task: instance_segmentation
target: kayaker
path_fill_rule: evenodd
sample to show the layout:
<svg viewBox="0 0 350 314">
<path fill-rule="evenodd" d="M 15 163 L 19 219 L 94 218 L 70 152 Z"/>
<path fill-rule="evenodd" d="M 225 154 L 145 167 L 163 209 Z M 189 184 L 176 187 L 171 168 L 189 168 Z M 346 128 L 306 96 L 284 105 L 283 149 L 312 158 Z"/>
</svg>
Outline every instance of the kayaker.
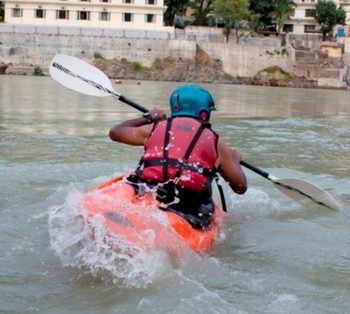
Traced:
<svg viewBox="0 0 350 314">
<path fill-rule="evenodd" d="M 217 172 L 228 182 L 232 190 L 239 194 L 245 193 L 247 186 L 246 177 L 240 165 L 241 156 L 238 151 L 227 146 L 212 129 L 209 122 L 211 111 L 215 110 L 215 105 L 211 94 L 206 90 L 196 85 L 185 85 L 179 87 L 172 92 L 170 99 L 171 118 L 167 118 L 165 113 L 159 109 L 153 109 L 141 117 L 122 122 L 111 129 L 109 135 L 112 140 L 131 145 L 144 145 L 144 153 L 134 174 L 128 177 L 129 182 L 137 188 L 143 183 L 156 188 L 157 198 L 161 203 L 161 208 L 175 212 L 187 219 L 193 227 L 205 229 L 210 226 L 211 218 L 214 211 L 214 203 L 212 199 L 211 183 Z"/>
</svg>

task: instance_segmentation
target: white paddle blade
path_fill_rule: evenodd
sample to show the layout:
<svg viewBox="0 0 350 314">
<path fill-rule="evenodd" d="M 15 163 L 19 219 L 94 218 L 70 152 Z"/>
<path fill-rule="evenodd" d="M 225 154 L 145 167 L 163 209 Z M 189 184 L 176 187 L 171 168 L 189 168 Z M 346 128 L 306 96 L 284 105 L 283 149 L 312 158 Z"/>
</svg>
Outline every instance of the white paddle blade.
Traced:
<svg viewBox="0 0 350 314">
<path fill-rule="evenodd" d="M 303 203 L 310 200 L 318 204 L 329 208 L 337 211 L 340 207 L 339 203 L 333 198 L 333 196 L 321 188 L 307 181 L 294 178 L 285 178 L 283 179 L 275 179 L 271 180 L 278 189 L 282 192 L 298 202 Z"/>
<path fill-rule="evenodd" d="M 95 67 L 75 57 L 65 55 L 61 54 L 57 54 L 52 61 L 49 69 L 51 77 L 64 86 L 75 91 L 88 95 L 101 97 L 113 95 L 114 91 L 110 80 L 104 73 Z"/>
</svg>

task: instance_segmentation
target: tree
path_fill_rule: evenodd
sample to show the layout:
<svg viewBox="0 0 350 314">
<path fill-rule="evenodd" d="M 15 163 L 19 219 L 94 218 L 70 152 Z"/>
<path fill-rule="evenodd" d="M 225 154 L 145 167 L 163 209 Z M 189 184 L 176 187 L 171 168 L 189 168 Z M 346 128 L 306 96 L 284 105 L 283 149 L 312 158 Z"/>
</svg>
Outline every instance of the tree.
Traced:
<svg viewBox="0 0 350 314">
<path fill-rule="evenodd" d="M 194 11 L 192 15 L 194 18 L 193 24 L 196 25 L 204 26 L 208 25 L 208 14 L 212 12 L 213 8 L 213 0 L 197 0 L 195 1 L 190 1 L 190 6 L 193 10 Z"/>
<path fill-rule="evenodd" d="M 285 22 L 289 17 L 293 15 L 296 4 L 293 0 L 273 0 L 272 3 L 273 7 L 272 12 L 270 12 L 271 19 L 272 17 L 276 23 L 277 27 L 277 31 L 279 35 L 280 34 L 282 29 Z"/>
<path fill-rule="evenodd" d="M 251 0 L 250 3 L 250 8 L 249 6 L 250 11 L 254 13 L 259 15 L 259 22 L 263 24 L 264 28 L 272 23 L 271 17 L 271 13 L 273 10 L 273 3 L 269 0 Z"/>
<path fill-rule="evenodd" d="M 315 19 L 320 25 L 320 30 L 323 36 L 323 40 L 327 39 L 326 38 L 327 34 L 331 33 L 335 25 L 340 24 L 345 25 L 346 18 L 346 14 L 345 10 L 341 7 L 337 7 L 333 1 L 329 0 L 319 0 L 315 7 L 315 10 L 311 12 L 312 15 Z"/>
<path fill-rule="evenodd" d="M 250 11 L 249 18 L 249 27 L 251 34 L 258 32 L 262 32 L 266 27 L 264 23 L 261 20 L 262 17 L 261 14 Z"/>
<path fill-rule="evenodd" d="M 0 22 L 3 22 L 4 20 L 4 6 L 3 1 L 0 1 Z"/>
<path fill-rule="evenodd" d="M 186 11 L 188 7 L 189 0 L 165 0 L 165 4 L 167 8 L 164 14 L 164 24 L 167 26 L 173 26 L 174 22 L 175 15 L 185 15 Z"/>
<path fill-rule="evenodd" d="M 247 24 L 246 22 L 248 19 L 250 14 L 249 7 L 249 0 L 214 0 L 214 13 L 216 17 L 222 19 L 225 24 L 225 28 L 224 32 L 226 37 L 226 42 L 228 42 L 232 27 L 235 31 L 236 37 L 236 42 L 238 43 L 241 36 L 242 35 L 241 30 L 245 28 Z"/>
</svg>

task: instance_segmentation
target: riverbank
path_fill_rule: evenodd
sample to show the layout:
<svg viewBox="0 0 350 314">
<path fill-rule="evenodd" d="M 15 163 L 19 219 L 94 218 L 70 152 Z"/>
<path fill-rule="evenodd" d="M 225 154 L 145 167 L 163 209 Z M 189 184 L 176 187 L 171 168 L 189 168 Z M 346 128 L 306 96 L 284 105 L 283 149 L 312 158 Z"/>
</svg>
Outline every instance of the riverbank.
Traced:
<svg viewBox="0 0 350 314">
<path fill-rule="evenodd" d="M 219 60 L 214 60 L 202 50 L 198 49 L 195 60 L 187 59 L 180 59 L 166 58 L 156 60 L 151 67 L 144 67 L 137 63 L 130 62 L 125 59 L 119 60 L 114 60 L 94 59 L 94 65 L 101 70 L 109 77 L 118 80 L 127 79 L 142 80 L 165 81 L 197 82 L 208 83 L 238 84 L 268 86 L 285 87 L 317 88 L 317 81 L 307 79 L 303 77 L 294 76 L 277 66 L 272 66 L 260 71 L 254 77 L 234 77 L 228 74 L 224 71 L 222 62 Z"/>
<path fill-rule="evenodd" d="M 256 85 L 297 87 L 306 88 L 310 87 L 346 89 L 347 68 L 342 64 L 335 68 L 327 60 L 328 67 L 316 57 L 306 55 L 307 47 L 320 47 L 317 36 L 287 37 L 286 45 L 282 46 L 279 37 L 243 37 L 238 45 L 232 37 L 227 43 L 220 29 L 200 27 L 187 27 L 183 30 L 175 30 L 171 32 L 143 32 L 135 30 L 65 27 L 55 27 L 32 25 L 0 25 L 1 42 L 0 49 L 0 73 L 15 75 L 48 75 L 48 66 L 55 55 L 59 53 L 75 56 L 98 67 L 112 79 L 127 79 L 163 81 L 174 81 Z"/>
<path fill-rule="evenodd" d="M 222 60 L 213 60 L 209 55 L 199 48 L 194 59 L 178 58 L 178 59 L 169 57 L 161 59 L 157 59 L 150 67 L 144 66 L 141 63 L 128 61 L 126 58 L 108 60 L 99 56 L 91 60 L 91 64 L 98 68 L 110 78 L 118 82 L 125 80 L 174 81 L 194 83 L 211 83 L 234 84 L 286 87 L 313 88 L 317 88 L 317 81 L 309 80 L 303 77 L 294 76 L 277 66 L 273 66 L 260 71 L 254 77 L 234 77 L 224 72 Z M 0 74 L 7 75 L 31 75 L 36 76 L 49 75 L 48 67 L 42 67 L 22 64 L 17 65 L 1 63 L 0 66 Z"/>
<path fill-rule="evenodd" d="M 37 26 L 31 25 L 0 25 L 0 31 L 2 38 L 0 48 L 0 62 L 3 74 L 48 75 L 48 66 L 55 54 L 60 53 L 78 57 L 101 68 L 110 78 L 125 79 L 175 81 L 200 82 L 215 82 L 237 84 L 246 84 L 250 82 L 257 72 L 276 65 L 285 71 L 291 71 L 289 54 L 286 48 L 281 46 L 280 40 L 276 38 L 246 38 L 237 45 L 232 38 L 227 44 L 221 29 L 191 27 L 171 32 L 144 32 L 133 30 L 112 29 L 114 30 L 85 28 Z"/>
</svg>

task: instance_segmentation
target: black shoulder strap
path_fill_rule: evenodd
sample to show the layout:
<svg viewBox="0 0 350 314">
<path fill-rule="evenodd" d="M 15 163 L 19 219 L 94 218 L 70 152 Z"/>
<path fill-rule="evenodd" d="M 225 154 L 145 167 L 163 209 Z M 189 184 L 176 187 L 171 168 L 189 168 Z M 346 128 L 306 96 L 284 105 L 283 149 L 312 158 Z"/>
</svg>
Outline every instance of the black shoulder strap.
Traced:
<svg viewBox="0 0 350 314">
<path fill-rule="evenodd" d="M 224 212 L 227 212 L 226 202 L 224 192 L 222 187 L 220 183 L 219 182 L 219 178 L 217 174 L 215 176 L 215 180 L 217 185 L 220 196 L 221 201 L 222 209 Z"/>
<path fill-rule="evenodd" d="M 205 124 L 201 124 L 191 142 L 187 149 L 183 158 L 183 162 L 186 163 L 192 152 L 202 133 L 206 127 L 206 125 Z M 179 177 L 183 169 L 183 168 L 180 167 L 177 172 L 175 177 Z"/>
<path fill-rule="evenodd" d="M 142 156 L 139 161 L 137 168 L 136 167 L 135 174 L 140 178 L 141 176 L 141 170 L 144 164 L 144 160 L 143 156 Z M 156 125 L 160 122 L 158 121 L 154 123 L 151 131 L 150 134 L 152 134 L 155 129 Z"/>
<path fill-rule="evenodd" d="M 163 149 L 163 157 L 165 161 L 167 161 L 169 157 L 169 151 L 168 147 L 170 139 L 170 130 L 172 125 L 172 121 L 174 121 L 170 118 L 168 118 L 166 127 L 165 134 Z M 168 162 L 165 162 L 163 166 L 163 180 L 164 182 L 168 181 Z"/>
<path fill-rule="evenodd" d="M 201 124 L 201 125 L 198 129 L 189 146 L 188 147 L 184 156 L 184 160 L 187 161 L 200 137 L 204 129 L 205 129 L 205 125 Z"/>
</svg>

